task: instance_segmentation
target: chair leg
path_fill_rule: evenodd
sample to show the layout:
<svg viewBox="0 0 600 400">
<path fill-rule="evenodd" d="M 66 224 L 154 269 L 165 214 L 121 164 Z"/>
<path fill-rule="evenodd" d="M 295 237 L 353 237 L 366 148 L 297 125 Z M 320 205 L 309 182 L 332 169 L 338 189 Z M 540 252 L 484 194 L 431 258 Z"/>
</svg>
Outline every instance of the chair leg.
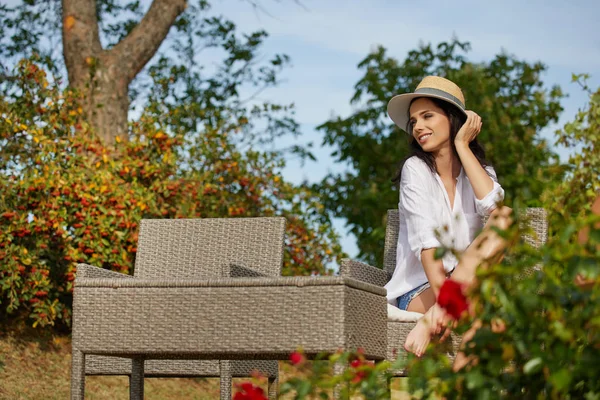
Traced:
<svg viewBox="0 0 600 400">
<path fill-rule="evenodd" d="M 276 400 L 278 397 L 278 393 L 279 385 L 278 376 L 277 376 L 273 378 L 268 378 L 268 388 L 267 386 L 268 398 L 270 400 Z"/>
<path fill-rule="evenodd" d="M 219 360 L 220 370 L 220 400 L 231 400 L 232 396 L 232 378 L 231 361 L 227 360 Z"/>
<path fill-rule="evenodd" d="M 73 348 L 72 351 L 71 381 L 71 400 L 83 400 L 85 393 L 85 355 L 83 352 Z"/>
<path fill-rule="evenodd" d="M 143 400 L 144 394 L 144 357 L 136 357 L 132 359 L 132 373 L 130 379 L 130 400 Z"/>
<path fill-rule="evenodd" d="M 391 384 L 392 386 L 392 378 L 393 377 L 389 376 L 387 377 L 386 378 L 387 392 L 389 397 L 387 398 L 391 399 L 392 391 Z"/>
</svg>

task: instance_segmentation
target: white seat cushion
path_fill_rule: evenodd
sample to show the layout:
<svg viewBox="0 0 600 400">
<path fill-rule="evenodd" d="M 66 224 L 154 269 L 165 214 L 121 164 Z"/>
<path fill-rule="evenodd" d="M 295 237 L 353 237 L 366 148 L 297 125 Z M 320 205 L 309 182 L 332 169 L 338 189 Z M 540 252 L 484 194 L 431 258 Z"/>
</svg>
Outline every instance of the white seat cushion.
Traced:
<svg viewBox="0 0 600 400">
<path fill-rule="evenodd" d="M 388 303 L 387 305 L 388 321 L 405 322 L 415 322 L 421 318 L 423 314 L 416 312 L 412 312 L 398 309 L 399 308 Z"/>
</svg>

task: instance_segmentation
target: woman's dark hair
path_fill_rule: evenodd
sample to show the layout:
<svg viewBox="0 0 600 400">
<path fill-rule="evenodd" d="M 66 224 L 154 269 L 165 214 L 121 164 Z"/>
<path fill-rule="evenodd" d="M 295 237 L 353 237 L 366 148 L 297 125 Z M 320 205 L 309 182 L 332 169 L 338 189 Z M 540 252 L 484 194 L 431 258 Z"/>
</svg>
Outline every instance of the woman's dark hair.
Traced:
<svg viewBox="0 0 600 400">
<path fill-rule="evenodd" d="M 406 129 L 410 136 L 409 141 L 410 142 L 411 154 L 401 161 L 396 176 L 392 179 L 392 183 L 399 184 L 401 177 L 402 168 L 405 162 L 413 156 L 416 156 L 425 162 L 432 172 L 436 174 L 436 168 L 434 156 L 432 153 L 424 151 L 412 134 L 412 127 L 409 120 Z M 449 119 L 450 125 L 450 138 L 454 152 L 456 153 L 454 145 L 454 140 L 458 132 L 466 120 L 466 116 L 455 106 L 445 101 L 435 98 L 427 98 L 442 110 Z M 483 168 L 489 165 L 485 158 L 485 152 L 483 148 L 476 138 L 470 142 L 469 147 Z M 409 111 L 411 105 L 418 98 L 414 98 L 409 106 Z"/>
</svg>

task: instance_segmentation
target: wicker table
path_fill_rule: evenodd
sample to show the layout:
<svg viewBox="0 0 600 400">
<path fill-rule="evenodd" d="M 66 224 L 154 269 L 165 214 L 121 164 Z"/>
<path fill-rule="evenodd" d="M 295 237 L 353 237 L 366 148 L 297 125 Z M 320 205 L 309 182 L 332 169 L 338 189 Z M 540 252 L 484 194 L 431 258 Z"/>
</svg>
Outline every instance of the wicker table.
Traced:
<svg viewBox="0 0 600 400">
<path fill-rule="evenodd" d="M 93 278 L 82 280 L 76 287 L 73 322 L 73 341 L 83 353 L 128 357 L 143 371 L 143 360 L 156 358 L 179 359 L 285 359 L 300 346 L 309 357 L 324 352 L 362 348 L 369 359 L 380 360 L 385 358 L 387 346 L 387 308 L 385 289 L 350 278 L 340 277 L 259 277 L 253 278 L 228 278 L 198 281 L 188 280 L 161 281 L 138 279 L 109 279 Z M 95 318 L 77 318 L 80 313 Z"/>
</svg>

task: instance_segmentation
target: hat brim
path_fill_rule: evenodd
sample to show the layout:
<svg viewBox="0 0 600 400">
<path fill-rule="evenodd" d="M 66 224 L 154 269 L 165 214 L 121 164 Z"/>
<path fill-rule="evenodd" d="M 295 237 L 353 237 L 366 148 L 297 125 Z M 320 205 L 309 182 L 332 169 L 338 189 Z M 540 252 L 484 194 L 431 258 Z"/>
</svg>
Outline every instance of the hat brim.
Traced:
<svg viewBox="0 0 600 400">
<path fill-rule="evenodd" d="M 409 119 L 409 108 L 412 101 L 417 98 L 434 98 L 442 100 L 455 106 L 466 116 L 466 112 L 462 105 L 448 98 L 441 95 L 421 93 L 405 93 L 407 94 L 396 95 L 388 102 L 387 109 L 388 115 L 399 128 L 409 134 L 407 127 Z"/>
</svg>

